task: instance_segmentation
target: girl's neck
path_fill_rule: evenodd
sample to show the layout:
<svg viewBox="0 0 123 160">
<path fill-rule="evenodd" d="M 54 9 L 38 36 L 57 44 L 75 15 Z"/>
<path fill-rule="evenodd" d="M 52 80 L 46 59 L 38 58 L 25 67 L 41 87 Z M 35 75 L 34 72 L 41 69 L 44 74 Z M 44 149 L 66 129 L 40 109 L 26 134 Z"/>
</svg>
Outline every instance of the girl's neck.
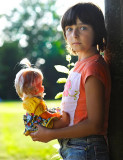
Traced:
<svg viewBox="0 0 123 160">
<path fill-rule="evenodd" d="M 78 55 L 78 60 L 80 61 L 84 59 L 88 58 L 96 54 L 100 54 L 99 53 L 96 48 L 97 47 L 94 47 L 86 51 L 84 51 L 77 53 Z"/>
</svg>

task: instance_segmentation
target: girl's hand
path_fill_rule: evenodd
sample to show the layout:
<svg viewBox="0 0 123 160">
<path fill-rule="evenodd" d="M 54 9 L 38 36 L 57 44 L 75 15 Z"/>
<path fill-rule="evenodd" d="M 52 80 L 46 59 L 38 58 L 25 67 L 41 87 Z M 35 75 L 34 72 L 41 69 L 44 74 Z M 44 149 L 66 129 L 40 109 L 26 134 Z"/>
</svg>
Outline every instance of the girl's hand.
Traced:
<svg viewBox="0 0 123 160">
<path fill-rule="evenodd" d="M 34 125 L 39 129 L 35 132 L 31 133 L 30 134 L 30 135 L 33 141 L 37 141 L 46 143 L 52 140 L 53 140 L 50 135 L 49 132 L 50 134 L 51 129 L 49 129 L 45 127 L 41 126 L 37 124 Z"/>
<path fill-rule="evenodd" d="M 49 129 L 45 127 L 41 126 L 37 124 L 33 124 L 37 127 L 38 130 L 36 132 L 30 133 L 30 135 L 33 141 L 37 141 L 46 143 L 54 139 L 52 135 L 56 134 L 54 133 L 54 129 Z M 63 111 L 62 118 L 59 120 L 54 121 L 54 127 L 52 128 L 63 128 L 69 125 L 70 121 L 70 117 L 68 113 L 64 112 Z"/>
</svg>

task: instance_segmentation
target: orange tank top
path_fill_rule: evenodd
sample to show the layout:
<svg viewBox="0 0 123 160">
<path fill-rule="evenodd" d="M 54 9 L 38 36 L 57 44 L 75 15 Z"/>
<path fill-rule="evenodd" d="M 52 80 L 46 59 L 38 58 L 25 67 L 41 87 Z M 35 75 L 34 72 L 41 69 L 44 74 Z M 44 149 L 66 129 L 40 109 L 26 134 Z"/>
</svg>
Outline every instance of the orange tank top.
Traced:
<svg viewBox="0 0 123 160">
<path fill-rule="evenodd" d="M 105 90 L 105 110 L 104 125 L 104 129 L 101 134 L 104 135 L 108 134 L 107 133 L 108 121 L 108 114 L 109 108 L 110 96 L 111 84 L 110 75 L 109 71 L 108 66 L 101 55 L 97 54 L 95 54 L 95 55 L 80 61 L 76 61 L 78 62 L 76 63 L 75 66 L 69 75 L 66 83 L 64 87 L 64 90 L 61 105 L 61 110 L 69 113 L 70 117 L 70 126 L 71 126 L 78 123 L 83 120 L 87 119 L 88 116 L 87 111 L 86 98 L 85 91 L 85 87 L 86 79 L 90 76 L 94 76 L 98 79 L 104 84 Z"/>
</svg>

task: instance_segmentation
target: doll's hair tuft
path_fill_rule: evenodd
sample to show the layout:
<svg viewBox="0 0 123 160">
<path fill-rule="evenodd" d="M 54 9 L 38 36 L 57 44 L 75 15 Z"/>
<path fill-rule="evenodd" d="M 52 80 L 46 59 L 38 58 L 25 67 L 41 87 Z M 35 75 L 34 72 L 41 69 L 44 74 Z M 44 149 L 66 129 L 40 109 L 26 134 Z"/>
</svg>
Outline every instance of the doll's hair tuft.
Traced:
<svg viewBox="0 0 123 160">
<path fill-rule="evenodd" d="M 31 68 L 31 64 L 29 60 L 26 58 L 22 59 L 22 61 L 21 59 L 20 64 L 27 68 Z"/>
</svg>

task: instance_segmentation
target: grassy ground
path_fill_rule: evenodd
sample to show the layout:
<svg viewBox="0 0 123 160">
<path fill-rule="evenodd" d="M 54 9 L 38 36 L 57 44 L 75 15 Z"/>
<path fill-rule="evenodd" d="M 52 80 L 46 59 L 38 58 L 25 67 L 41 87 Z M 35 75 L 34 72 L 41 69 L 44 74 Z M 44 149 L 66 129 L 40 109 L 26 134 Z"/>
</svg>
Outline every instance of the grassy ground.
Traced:
<svg viewBox="0 0 123 160">
<path fill-rule="evenodd" d="M 59 158 L 57 149 L 58 145 L 57 141 L 52 141 L 46 144 L 38 142 L 33 142 L 29 136 L 27 137 L 23 135 L 24 129 L 23 118 L 23 114 L 25 114 L 25 112 L 22 107 L 22 102 L 1 102 L 0 105 L 0 160 L 57 160 L 61 159 Z M 61 101 L 48 101 L 46 102 L 48 106 L 55 107 L 59 106 L 60 102 Z"/>
</svg>

